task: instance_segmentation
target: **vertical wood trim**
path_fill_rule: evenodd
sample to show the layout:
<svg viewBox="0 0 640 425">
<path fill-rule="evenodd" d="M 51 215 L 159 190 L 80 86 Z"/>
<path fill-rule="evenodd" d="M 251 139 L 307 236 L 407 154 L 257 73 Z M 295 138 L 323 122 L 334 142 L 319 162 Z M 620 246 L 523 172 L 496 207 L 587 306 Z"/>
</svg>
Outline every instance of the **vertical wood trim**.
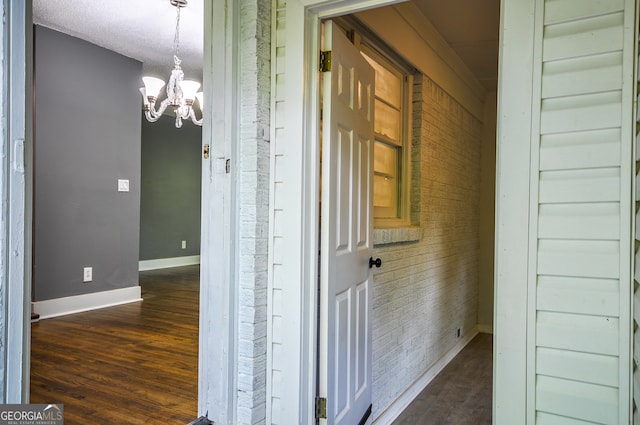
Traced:
<svg viewBox="0 0 640 425">
<path fill-rule="evenodd" d="M 6 352 L 4 370 L 5 374 L 4 403 L 19 403 L 28 401 L 29 371 L 30 282 L 28 278 L 31 265 L 25 263 L 30 256 L 24 251 L 31 246 L 25 241 L 31 226 L 25 221 L 26 201 L 25 143 L 31 143 L 27 139 L 26 122 L 27 64 L 27 31 L 32 31 L 28 24 L 31 2 L 15 2 L 3 0 L 3 9 L 5 20 L 3 31 L 5 55 L 8 51 L 8 63 L 3 62 L 3 103 L 7 120 L 3 125 L 5 129 L 3 140 L 3 199 L 7 201 L 2 212 L 3 229 L 1 233 L 3 262 L 6 266 L 5 274 L 2 279 L 6 315 L 4 319 Z"/>
<path fill-rule="evenodd" d="M 532 114 L 533 56 L 535 2 L 530 0 L 501 0 L 501 25 L 499 63 L 496 197 L 495 297 L 494 320 L 495 327 L 493 411 L 494 425 L 516 425 L 526 423 L 527 385 L 527 287 L 529 259 L 530 169 Z"/>
<path fill-rule="evenodd" d="M 632 395 L 633 371 L 632 340 L 633 328 L 633 272 L 634 242 L 633 221 L 635 217 L 632 209 L 636 206 L 633 201 L 635 173 L 635 160 L 634 149 L 635 123 L 634 104 L 636 103 L 635 92 L 637 85 L 634 65 L 636 61 L 636 50 L 638 39 L 636 13 L 637 0 L 625 0 L 623 63 L 623 91 L 621 160 L 621 182 L 620 257 L 620 346 L 619 351 L 620 355 L 619 418 L 620 423 L 630 423 L 633 417 Z"/>
<path fill-rule="evenodd" d="M 536 412 L 536 360 L 537 354 L 536 350 L 537 286 L 538 255 L 532 255 L 538 251 L 538 239 L 540 188 L 540 143 L 541 133 L 540 129 L 541 119 L 541 113 L 534 113 L 531 122 L 531 165 L 530 179 L 529 244 L 529 264 L 527 284 L 527 295 L 528 299 L 527 316 L 527 398 L 526 412 L 527 423 L 535 424 Z M 532 111 L 541 111 L 542 105 L 542 69 L 544 24 L 544 0 L 535 0 L 535 26 L 534 30 L 532 102 Z"/>
<path fill-rule="evenodd" d="M 202 159 L 201 292 L 200 296 L 198 409 L 199 415 L 207 415 L 218 423 L 235 423 L 237 403 L 237 386 L 235 378 L 237 369 L 237 332 L 236 328 L 237 304 L 237 235 L 235 217 L 237 218 L 235 185 L 237 168 L 235 161 L 238 114 L 237 95 L 237 80 L 238 6 L 236 0 L 216 0 L 205 3 L 204 81 L 205 104 L 211 105 L 204 117 L 202 143 L 211 145 L 210 159 Z M 226 158 L 231 159 L 231 173 L 226 174 Z"/>
<path fill-rule="evenodd" d="M 634 169 L 636 176 L 631 182 L 633 199 L 632 203 L 635 207 L 635 217 L 631 223 L 633 239 L 635 240 L 633 252 L 634 256 L 631 262 L 631 276 L 632 304 L 633 320 L 630 325 L 633 330 L 631 341 L 633 345 L 631 361 L 630 387 L 633 393 L 631 401 L 632 409 L 632 419 L 634 425 L 640 424 L 640 418 L 638 415 L 638 407 L 640 399 L 638 384 L 638 362 L 640 346 L 638 338 L 640 335 L 638 327 L 640 320 L 640 306 L 638 302 L 638 287 L 639 283 L 637 279 L 638 266 L 636 262 L 640 252 L 637 248 L 639 240 L 637 232 L 639 216 L 637 177 L 640 171 L 638 168 L 638 140 L 637 131 L 639 119 L 638 118 L 638 104 L 637 100 L 633 104 L 633 116 L 636 122 L 634 127 L 632 149 L 633 153 L 632 158 L 634 161 Z M 636 99 L 639 94 L 637 83 L 639 82 L 638 73 L 639 66 L 638 59 L 638 55 L 640 48 L 639 44 L 640 42 L 636 41 L 634 48 L 634 70 L 633 81 L 636 81 L 635 92 Z M 640 8 L 636 0 L 635 7 L 634 40 L 638 40 L 640 22 Z"/>
<path fill-rule="evenodd" d="M 274 387 L 273 352 L 274 337 L 273 333 L 274 311 L 274 286 L 273 265 L 274 261 L 273 244 L 275 231 L 274 227 L 275 217 L 275 199 L 274 192 L 276 168 L 276 112 L 276 102 L 278 94 L 276 81 L 277 77 L 277 50 L 279 46 L 277 35 L 277 26 L 279 10 L 278 0 L 271 0 L 271 64 L 271 68 L 270 131 L 270 158 L 269 167 L 270 171 L 269 184 L 268 239 L 267 266 L 267 327 L 266 372 L 266 423 L 272 424 L 272 414 Z"/>
<path fill-rule="evenodd" d="M 280 252 L 273 252 L 281 260 L 278 285 L 282 290 L 283 298 L 282 321 L 282 345 L 280 362 L 285 365 L 282 369 L 281 386 L 283 398 L 279 415 L 283 422 L 288 421 L 304 424 L 308 419 L 302 416 L 307 403 L 305 385 L 302 378 L 308 359 L 304 357 L 302 344 L 306 343 L 303 324 L 307 321 L 304 300 L 304 294 L 310 286 L 309 278 L 304 273 L 304 262 L 309 260 L 309 248 L 304 236 L 303 222 L 305 211 L 304 195 L 307 188 L 304 184 L 305 169 L 309 160 L 305 154 L 305 146 L 313 142 L 307 139 L 304 125 L 306 118 L 304 114 L 305 94 L 301 89 L 306 87 L 305 77 L 307 72 L 305 65 L 305 10 L 298 0 L 287 0 L 286 7 L 285 61 L 286 79 L 284 93 L 286 114 L 282 136 L 277 142 L 278 151 L 283 155 L 285 166 L 280 168 L 282 185 L 282 191 L 274 194 L 284 199 L 276 199 L 275 203 L 282 207 L 282 219 L 286 225 L 283 229 L 281 240 L 277 248 Z"/>
</svg>

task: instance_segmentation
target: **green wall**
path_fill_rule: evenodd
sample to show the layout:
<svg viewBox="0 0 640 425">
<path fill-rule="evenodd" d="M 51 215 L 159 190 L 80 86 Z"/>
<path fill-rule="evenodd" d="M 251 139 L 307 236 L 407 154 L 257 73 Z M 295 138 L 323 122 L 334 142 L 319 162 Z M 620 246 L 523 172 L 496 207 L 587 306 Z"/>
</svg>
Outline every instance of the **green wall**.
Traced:
<svg viewBox="0 0 640 425">
<path fill-rule="evenodd" d="M 163 116 L 155 124 L 142 119 L 142 136 L 140 230 L 140 260 L 148 260 L 198 255 L 200 251 L 200 236 L 201 152 L 202 128 L 190 122 L 184 122 L 182 128 L 177 129 L 172 116 Z M 185 250 L 180 247 L 183 240 L 187 241 Z"/>
</svg>

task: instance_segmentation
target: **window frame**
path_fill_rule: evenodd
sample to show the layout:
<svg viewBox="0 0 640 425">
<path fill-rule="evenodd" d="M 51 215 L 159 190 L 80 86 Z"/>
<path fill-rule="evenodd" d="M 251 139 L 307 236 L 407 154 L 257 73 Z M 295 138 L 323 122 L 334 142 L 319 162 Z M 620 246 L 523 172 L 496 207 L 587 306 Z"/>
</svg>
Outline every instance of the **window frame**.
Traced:
<svg viewBox="0 0 640 425">
<path fill-rule="evenodd" d="M 412 122 L 413 88 L 415 69 L 394 54 L 391 48 L 378 39 L 363 27 L 350 30 L 351 38 L 358 49 L 380 65 L 392 73 L 401 77 L 401 98 L 400 113 L 401 117 L 400 128 L 399 167 L 397 197 L 398 195 L 396 217 L 376 217 L 374 208 L 374 228 L 387 228 L 406 227 L 416 224 L 411 222 L 411 214 L 412 164 L 411 149 L 413 133 Z M 391 145 L 382 134 L 375 133 L 375 140 Z"/>
</svg>

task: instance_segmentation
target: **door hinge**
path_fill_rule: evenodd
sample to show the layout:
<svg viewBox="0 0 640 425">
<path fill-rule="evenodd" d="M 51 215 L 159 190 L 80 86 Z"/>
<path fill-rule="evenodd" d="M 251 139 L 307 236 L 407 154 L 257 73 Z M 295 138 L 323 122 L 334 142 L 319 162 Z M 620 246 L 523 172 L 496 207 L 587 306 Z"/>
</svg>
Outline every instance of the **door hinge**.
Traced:
<svg viewBox="0 0 640 425">
<path fill-rule="evenodd" d="M 327 72 L 331 71 L 331 64 L 332 52 L 330 51 L 321 51 L 320 54 L 320 71 L 323 72 Z"/>
<path fill-rule="evenodd" d="M 315 407 L 316 419 L 327 419 L 327 399 L 324 397 L 316 397 L 315 402 Z"/>
</svg>

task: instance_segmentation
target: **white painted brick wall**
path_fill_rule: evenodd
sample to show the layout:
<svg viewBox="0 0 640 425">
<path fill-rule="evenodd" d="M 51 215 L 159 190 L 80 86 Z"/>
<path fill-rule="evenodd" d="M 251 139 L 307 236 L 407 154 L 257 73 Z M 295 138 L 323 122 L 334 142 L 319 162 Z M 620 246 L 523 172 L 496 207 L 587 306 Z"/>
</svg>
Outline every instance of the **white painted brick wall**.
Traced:
<svg viewBox="0 0 640 425">
<path fill-rule="evenodd" d="M 240 94 L 240 122 L 238 170 L 239 208 L 239 271 L 238 374 L 238 424 L 264 424 L 266 419 L 267 339 L 267 274 L 270 148 L 269 143 L 271 72 L 270 56 L 271 12 L 271 2 L 260 0 L 240 0 L 240 30 L 241 38 L 239 44 Z"/>
<path fill-rule="evenodd" d="M 412 223 L 418 221 L 424 232 L 422 240 L 415 242 L 376 246 L 376 255 L 382 259 L 383 265 L 374 275 L 372 324 L 373 346 L 373 418 L 378 416 L 457 342 L 456 330 L 461 327 L 462 334 L 476 326 L 479 242 L 479 193 L 481 136 L 482 124 L 426 76 L 418 76 L 414 86 L 414 143 L 413 158 L 414 176 L 419 179 L 420 205 L 414 205 Z"/>
</svg>

